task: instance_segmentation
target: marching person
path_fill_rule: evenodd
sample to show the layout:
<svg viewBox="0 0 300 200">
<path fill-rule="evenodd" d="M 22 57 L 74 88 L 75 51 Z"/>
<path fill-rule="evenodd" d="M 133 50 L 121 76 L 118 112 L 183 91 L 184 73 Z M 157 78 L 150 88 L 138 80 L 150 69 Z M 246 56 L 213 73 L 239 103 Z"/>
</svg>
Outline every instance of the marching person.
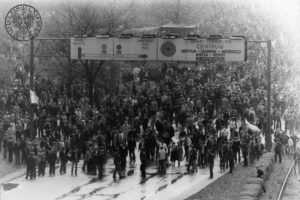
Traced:
<svg viewBox="0 0 300 200">
<path fill-rule="evenodd" d="M 59 153 L 60 163 L 60 174 L 65 174 L 66 172 L 66 166 L 68 159 L 66 152 L 64 147 L 63 146 Z"/>
<path fill-rule="evenodd" d="M 158 152 L 158 173 L 161 174 L 165 174 L 165 167 L 166 155 L 167 153 L 164 147 L 162 146 L 161 146 Z"/>
<path fill-rule="evenodd" d="M 209 138 L 209 139 L 206 144 L 206 149 L 207 161 L 209 166 L 210 174 L 210 178 L 213 178 L 213 169 L 214 165 L 215 151 L 212 143 L 212 139 L 213 139 L 211 135 Z"/>
<path fill-rule="evenodd" d="M 55 165 L 57 158 L 56 151 L 53 149 L 51 149 L 48 155 L 49 171 L 50 176 L 53 175 L 55 175 Z"/>
<path fill-rule="evenodd" d="M 97 155 L 98 163 L 97 162 L 98 169 L 98 178 L 101 179 L 103 178 L 104 164 L 105 166 L 106 159 L 105 152 L 103 148 L 99 148 L 101 149 L 99 150 Z"/>
<path fill-rule="evenodd" d="M 26 178 L 27 180 L 29 176 L 31 180 L 34 178 L 35 164 L 35 160 L 33 151 L 32 153 L 31 151 L 27 159 L 27 163 L 26 163 L 27 165 Z"/>
<path fill-rule="evenodd" d="M 11 162 L 13 161 L 13 155 L 14 147 L 14 143 L 11 136 L 10 138 L 9 136 L 8 144 L 7 142 L 8 156 L 8 161 Z"/>
<path fill-rule="evenodd" d="M 244 166 L 248 166 L 248 146 L 246 142 L 244 140 L 241 144 L 242 153 L 244 161 Z"/>
<path fill-rule="evenodd" d="M 227 157 L 228 155 L 229 166 L 230 170 L 229 173 L 232 173 L 233 172 L 234 164 L 234 160 L 235 156 L 234 152 L 232 148 L 232 144 L 230 141 L 228 144 Z"/>
<path fill-rule="evenodd" d="M 134 152 L 136 148 L 136 142 L 134 137 L 133 134 L 128 134 L 128 140 L 127 138 L 128 144 L 128 148 L 129 152 L 130 162 L 135 162 L 135 152 Z M 130 132 L 132 132 L 131 130 Z"/>
<path fill-rule="evenodd" d="M 126 160 L 128 153 L 128 152 L 125 142 L 123 142 L 122 144 L 121 142 L 121 147 L 119 149 L 120 156 L 121 160 L 120 159 L 120 164 L 122 175 L 122 177 L 125 177 L 126 164 Z"/>
<path fill-rule="evenodd" d="M 277 162 L 277 155 L 279 158 L 279 163 L 281 163 L 281 157 L 282 145 L 280 141 L 280 139 L 276 139 L 276 142 L 274 150 L 275 150 L 275 162 Z"/>
<path fill-rule="evenodd" d="M 195 148 L 194 148 L 192 144 L 189 149 L 189 150 L 188 162 L 187 171 L 190 172 L 190 167 L 192 167 L 191 173 L 192 171 L 192 173 L 197 172 L 197 167 L 196 163 L 197 157 L 197 152 Z"/>
<path fill-rule="evenodd" d="M 120 174 L 119 175 L 119 178 L 122 179 L 123 177 L 122 178 L 121 167 L 121 159 L 120 155 L 119 150 L 120 149 L 116 148 L 114 153 L 113 155 L 115 168 L 114 171 L 113 176 L 114 180 L 116 177 L 116 173 Z"/>
<path fill-rule="evenodd" d="M 38 163 L 38 176 L 43 176 L 45 175 L 46 161 L 46 156 L 44 151 L 43 150 L 40 154 L 39 152 Z"/>
<path fill-rule="evenodd" d="M 71 175 L 73 176 L 73 172 L 74 172 L 76 177 L 77 173 L 77 165 L 79 161 L 80 157 L 80 155 L 78 151 L 78 149 L 79 148 L 75 147 L 71 149 L 71 155 L 70 160 L 72 163 L 71 171 Z"/>
<path fill-rule="evenodd" d="M 2 146 L 3 144 L 3 151 L 4 149 L 3 154 L 3 158 L 6 159 L 7 159 L 8 147 L 8 138 L 6 133 L 4 136 Z"/>
<path fill-rule="evenodd" d="M 20 154 L 21 150 L 20 147 L 20 143 L 18 140 L 14 145 L 14 149 L 15 159 L 16 165 L 19 165 L 20 163 Z"/>
<path fill-rule="evenodd" d="M 140 159 L 141 163 L 140 167 L 141 173 L 142 178 L 146 178 L 146 163 L 147 159 L 145 150 L 143 147 L 140 152 Z"/>
</svg>

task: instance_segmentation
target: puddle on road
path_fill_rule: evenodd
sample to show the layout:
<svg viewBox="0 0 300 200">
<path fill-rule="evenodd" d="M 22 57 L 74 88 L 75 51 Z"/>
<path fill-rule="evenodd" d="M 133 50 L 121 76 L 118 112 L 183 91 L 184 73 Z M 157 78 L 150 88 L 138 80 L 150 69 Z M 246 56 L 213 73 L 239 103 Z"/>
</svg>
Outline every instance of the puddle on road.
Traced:
<svg viewBox="0 0 300 200">
<path fill-rule="evenodd" d="M 79 187 L 81 186 L 77 187 L 70 191 L 70 193 L 75 193 L 79 191 L 81 187 Z"/>
<path fill-rule="evenodd" d="M 130 176 L 134 174 L 134 170 L 130 170 L 127 172 L 127 176 Z"/>
<path fill-rule="evenodd" d="M 8 191 L 13 189 L 17 187 L 18 187 L 19 184 L 13 183 L 5 183 L 7 184 L 3 184 L 3 187 L 4 191 Z"/>
</svg>

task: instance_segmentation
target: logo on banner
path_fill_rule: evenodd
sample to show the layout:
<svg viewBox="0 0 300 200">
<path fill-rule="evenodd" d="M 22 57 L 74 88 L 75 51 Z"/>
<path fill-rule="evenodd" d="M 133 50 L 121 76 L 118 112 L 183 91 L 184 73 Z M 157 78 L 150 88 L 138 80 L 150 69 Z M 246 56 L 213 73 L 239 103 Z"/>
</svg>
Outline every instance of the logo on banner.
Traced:
<svg viewBox="0 0 300 200">
<path fill-rule="evenodd" d="M 23 41 L 27 41 L 35 38 L 39 33 L 42 27 L 42 19 L 39 13 L 36 9 L 31 6 L 25 4 L 21 4 L 16 6 L 9 10 L 9 11 L 6 16 L 5 21 L 5 26 L 7 31 L 10 36 L 16 40 Z"/>
<path fill-rule="evenodd" d="M 166 41 L 168 42 L 163 43 L 161 47 L 161 53 L 166 57 L 173 57 L 171 56 L 175 55 L 176 51 L 176 47 L 172 42 Z"/>
<path fill-rule="evenodd" d="M 108 45 L 104 44 L 101 46 L 102 50 L 102 54 L 107 54 L 107 46 Z"/>
<path fill-rule="evenodd" d="M 117 46 L 117 50 L 116 54 L 122 54 L 122 47 L 119 43 Z"/>
</svg>

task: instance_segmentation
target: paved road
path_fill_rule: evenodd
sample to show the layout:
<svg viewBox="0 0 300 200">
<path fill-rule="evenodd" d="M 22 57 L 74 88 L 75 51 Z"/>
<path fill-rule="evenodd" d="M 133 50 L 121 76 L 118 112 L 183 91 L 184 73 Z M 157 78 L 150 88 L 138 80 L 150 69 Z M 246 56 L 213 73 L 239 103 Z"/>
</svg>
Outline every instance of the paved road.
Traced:
<svg viewBox="0 0 300 200">
<path fill-rule="evenodd" d="M 215 175 L 213 179 L 209 179 L 209 172 L 207 168 L 203 169 L 198 169 L 198 172 L 194 174 L 188 174 L 184 165 L 182 167 L 168 168 L 166 175 L 157 175 L 157 165 L 153 164 L 147 168 L 147 178 L 143 180 L 140 176 L 139 163 L 128 165 L 125 179 L 118 180 L 120 179 L 113 180 L 112 173 L 114 166 L 111 158 L 106 165 L 105 176 L 103 180 L 99 180 L 93 176 L 87 175 L 81 171 L 82 161 L 78 167 L 79 172 L 78 176 L 70 176 L 70 165 L 67 169 L 67 174 L 63 175 L 57 175 L 51 178 L 48 174 L 44 177 L 39 177 L 35 180 L 26 180 L 24 176 L 17 178 L 5 183 L 2 188 L 1 199 L 10 200 L 20 199 L 25 200 L 55 199 L 56 200 L 109 199 L 136 199 L 140 200 L 155 199 L 182 199 L 203 188 L 223 174 L 219 172 L 218 159 L 216 159 Z"/>
<path fill-rule="evenodd" d="M 6 158 L 4 161 L 3 156 L 3 151 L 1 151 L 0 154 L 0 179 L 11 173 L 12 173 L 24 168 L 25 166 L 26 165 L 21 165 L 17 166 L 14 161 L 11 163 L 8 162 Z"/>
<path fill-rule="evenodd" d="M 81 171 L 82 161 L 78 165 L 79 176 L 71 176 L 70 171 L 70 166 L 67 167 L 67 174 L 63 175 L 59 175 L 57 170 L 57 175 L 51 178 L 48 174 L 44 177 L 39 177 L 35 180 L 26 180 L 24 175 L 19 174 L 17 178 L 6 181 L 2 188 L 1 199 L 10 200 L 22 199 L 23 200 L 81 200 L 85 199 L 90 200 L 95 199 L 99 200 L 103 199 L 107 200 L 114 199 L 118 200 L 127 199 L 135 200 L 174 199 L 183 199 L 202 189 L 209 184 L 224 174 L 219 171 L 219 159 L 215 158 L 214 179 L 209 179 L 209 172 L 208 168 L 202 169 L 198 168 L 198 172 L 193 174 L 187 174 L 184 161 L 180 167 L 168 167 L 166 175 L 157 175 L 157 167 L 154 163 L 146 168 L 147 178 L 143 180 L 140 176 L 139 164 L 139 158 L 136 164 L 131 164 L 127 161 L 126 179 L 118 179 L 114 180 L 112 176 L 112 172 L 114 168 L 113 160 L 109 159 L 105 167 L 105 175 L 103 180 L 99 180 L 93 176 L 87 175 Z M 177 137 L 177 132 L 175 137 Z"/>
</svg>

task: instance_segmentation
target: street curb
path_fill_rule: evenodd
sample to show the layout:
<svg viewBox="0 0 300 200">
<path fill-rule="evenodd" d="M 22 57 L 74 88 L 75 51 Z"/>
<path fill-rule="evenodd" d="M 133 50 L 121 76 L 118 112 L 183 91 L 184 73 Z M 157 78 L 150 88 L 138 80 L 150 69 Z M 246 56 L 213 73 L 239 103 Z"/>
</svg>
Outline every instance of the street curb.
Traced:
<svg viewBox="0 0 300 200">
<path fill-rule="evenodd" d="M 11 173 L 0 179 L 0 186 L 2 186 L 2 185 L 15 179 L 20 177 L 25 176 L 26 172 L 26 169 L 24 168 L 22 169 L 21 169 L 15 172 Z"/>
<path fill-rule="evenodd" d="M 256 171 L 249 177 L 246 180 L 246 184 L 244 185 L 239 197 L 240 200 L 258 200 L 261 195 L 265 190 L 264 186 L 269 177 L 273 170 L 274 162 L 274 152 L 266 152 L 268 153 L 264 153 L 255 166 L 256 170 L 261 169 L 264 173 L 264 174 L 263 178 L 258 178 L 256 173 L 258 173 Z"/>
</svg>

